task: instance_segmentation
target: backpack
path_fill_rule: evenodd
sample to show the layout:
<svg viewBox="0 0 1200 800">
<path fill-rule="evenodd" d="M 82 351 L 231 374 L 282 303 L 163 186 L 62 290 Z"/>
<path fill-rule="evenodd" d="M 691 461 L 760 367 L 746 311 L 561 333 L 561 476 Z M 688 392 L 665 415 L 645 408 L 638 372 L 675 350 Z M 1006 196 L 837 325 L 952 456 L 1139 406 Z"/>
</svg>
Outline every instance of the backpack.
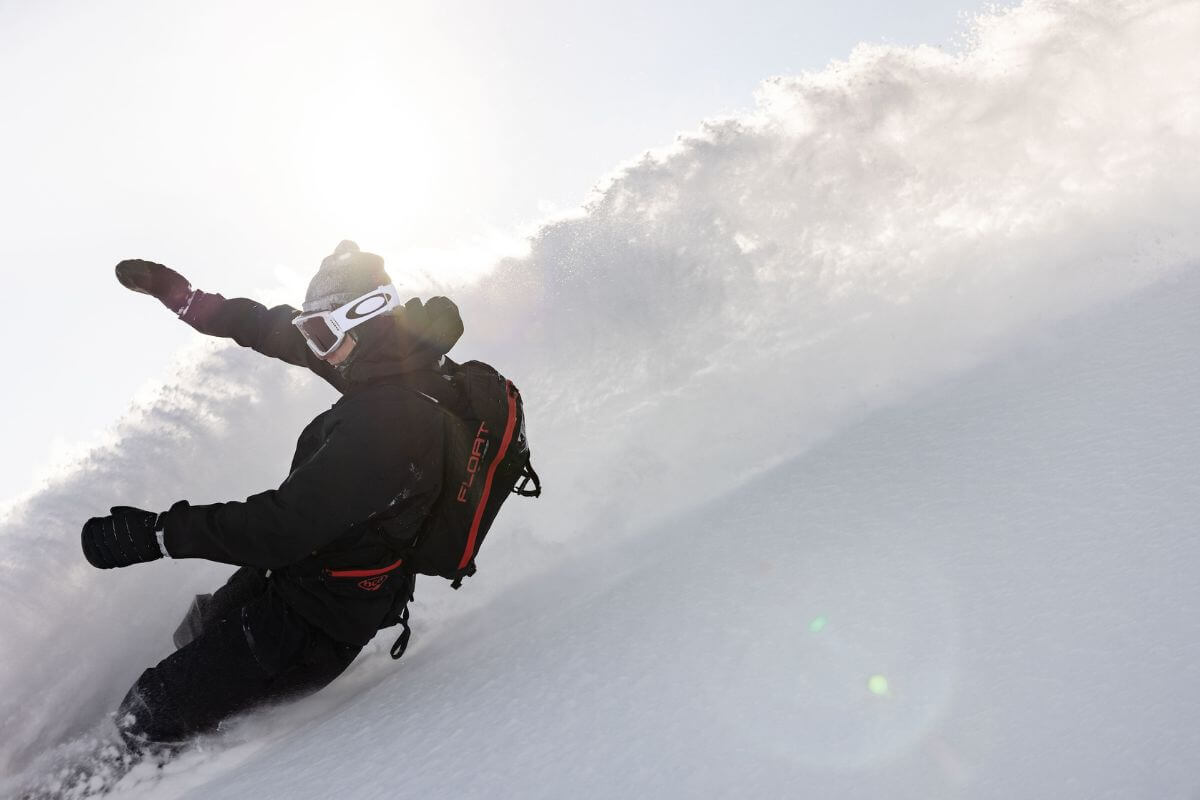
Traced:
<svg viewBox="0 0 1200 800">
<path fill-rule="evenodd" d="M 323 575 L 333 578 L 364 578 L 355 585 L 363 591 L 376 591 L 383 583 L 383 575 L 403 567 L 408 581 L 395 589 L 392 608 L 380 627 L 402 626 L 403 630 L 390 652 L 398 660 L 406 650 L 410 637 L 408 602 L 412 599 L 413 573 L 448 578 L 457 590 L 463 579 L 476 573 L 475 558 L 503 502 L 512 494 L 533 498 L 541 495 L 541 481 L 531 465 L 521 395 L 516 386 L 487 364 L 475 360 L 460 365 L 447 361 L 450 368 L 445 372 L 410 373 L 404 377 L 403 386 L 434 405 L 439 410 L 444 430 L 442 490 L 427 511 L 415 508 L 395 514 L 375 514 L 367 522 L 369 547 L 383 546 L 386 552 L 403 557 L 386 567 L 368 570 L 323 568 Z M 352 563 L 361 553 L 354 547 L 341 557 Z"/>
<path fill-rule="evenodd" d="M 531 464 L 521 395 L 516 386 L 487 364 L 475 360 L 452 366 L 436 396 L 422 390 L 431 386 L 408 387 L 436 405 L 442 413 L 444 431 L 443 488 L 413 540 L 407 546 L 411 571 L 446 578 L 458 589 L 463 579 L 476 573 L 475 558 L 502 504 L 512 494 L 533 498 L 541 495 L 540 481 Z"/>
</svg>

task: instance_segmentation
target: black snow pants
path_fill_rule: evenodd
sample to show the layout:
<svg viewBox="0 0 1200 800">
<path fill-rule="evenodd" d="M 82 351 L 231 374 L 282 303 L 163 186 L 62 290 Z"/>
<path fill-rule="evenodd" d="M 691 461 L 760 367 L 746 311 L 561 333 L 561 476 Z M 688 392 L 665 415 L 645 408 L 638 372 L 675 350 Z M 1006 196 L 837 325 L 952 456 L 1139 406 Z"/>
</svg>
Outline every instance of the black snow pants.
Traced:
<svg viewBox="0 0 1200 800">
<path fill-rule="evenodd" d="M 157 665 L 144 671 L 121 703 L 115 720 L 122 736 L 132 748 L 176 744 L 198 734 L 213 731 L 222 720 L 260 704 L 315 692 L 342 674 L 362 648 L 337 641 L 301 618 L 285 604 L 259 569 L 241 568 L 206 601 L 201 595 L 175 637 L 181 647 Z"/>
</svg>

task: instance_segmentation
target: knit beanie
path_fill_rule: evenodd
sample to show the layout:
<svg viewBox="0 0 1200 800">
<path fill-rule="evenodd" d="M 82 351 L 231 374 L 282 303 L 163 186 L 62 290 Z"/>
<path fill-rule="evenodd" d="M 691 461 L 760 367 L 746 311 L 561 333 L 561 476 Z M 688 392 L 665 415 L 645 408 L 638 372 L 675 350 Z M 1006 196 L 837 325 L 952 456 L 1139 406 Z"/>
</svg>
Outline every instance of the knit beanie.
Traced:
<svg viewBox="0 0 1200 800">
<path fill-rule="evenodd" d="M 303 312 L 324 311 L 336 308 L 381 286 L 391 284 L 391 279 L 385 271 L 382 257 L 372 253 L 361 251 L 354 241 L 342 240 L 332 254 L 323 259 L 318 271 L 309 284 L 303 306 Z"/>
</svg>

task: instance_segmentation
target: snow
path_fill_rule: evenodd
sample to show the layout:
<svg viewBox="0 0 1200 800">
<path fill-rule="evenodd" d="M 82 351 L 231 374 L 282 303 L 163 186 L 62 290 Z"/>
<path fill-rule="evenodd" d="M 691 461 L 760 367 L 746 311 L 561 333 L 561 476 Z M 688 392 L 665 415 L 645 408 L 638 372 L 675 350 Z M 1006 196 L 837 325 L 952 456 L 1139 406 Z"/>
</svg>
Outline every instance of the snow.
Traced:
<svg viewBox="0 0 1200 800">
<path fill-rule="evenodd" d="M 1200 440 L 1194 410 L 1200 395 L 1200 163 L 1193 157 L 1200 142 L 1200 2 L 1041 2 L 982 18 L 963 54 L 866 46 L 825 72 L 768 81 L 753 116 L 711 122 L 670 149 L 633 163 L 598 192 L 586 215 L 546 225 L 525 257 L 504 262 L 475 286 L 456 291 L 469 332 L 452 356 L 489 359 L 522 386 L 544 499 L 509 503 L 463 591 L 419 582 L 412 647 L 399 664 L 388 658 L 385 632 L 341 679 L 314 697 L 239 720 L 153 780 L 131 775 L 115 797 L 880 797 L 1188 797 L 1200 789 L 1195 721 L 1200 710 L 1196 520 L 1200 519 Z M 95 728 L 143 667 L 161 657 L 192 593 L 209 588 L 227 569 L 185 560 L 96 573 L 78 557 L 78 524 L 116 502 L 162 509 L 181 496 L 199 502 L 239 497 L 279 482 L 301 425 L 333 398 L 324 387 L 234 348 L 207 348 L 182 360 L 157 398 L 116 425 L 114 438 L 1 523 L 0 764 L 8 776 L 36 774 L 46 752 Z"/>
</svg>

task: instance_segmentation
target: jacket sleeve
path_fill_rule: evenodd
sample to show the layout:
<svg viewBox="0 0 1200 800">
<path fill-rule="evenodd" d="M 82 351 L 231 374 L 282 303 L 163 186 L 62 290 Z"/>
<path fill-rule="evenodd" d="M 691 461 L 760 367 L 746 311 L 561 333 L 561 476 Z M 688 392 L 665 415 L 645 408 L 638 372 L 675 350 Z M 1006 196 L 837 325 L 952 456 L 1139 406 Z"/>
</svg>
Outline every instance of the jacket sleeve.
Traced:
<svg viewBox="0 0 1200 800">
<path fill-rule="evenodd" d="M 290 364 L 307 368 L 340 389 L 341 384 L 337 370 L 311 352 L 301 332 L 291 322 L 300 312 L 291 306 L 281 305 L 269 309 L 261 303 L 245 298 L 228 299 L 219 294 L 212 294 L 197 290 L 179 317 L 198 331 L 207 335 L 233 339 L 238 344 Z"/>
<path fill-rule="evenodd" d="M 200 558 L 242 566 L 280 568 L 301 560 L 346 533 L 351 526 L 396 503 L 431 505 L 441 487 L 442 425 L 427 423 L 428 416 L 420 416 L 426 423 L 404 428 L 393 425 L 373 427 L 368 418 L 346 419 L 334 428 L 324 443 L 309 459 L 297 465 L 279 488 L 251 496 L 244 501 L 192 506 L 184 502 L 177 503 L 166 513 L 164 529 L 165 547 L 172 558 Z"/>
</svg>

